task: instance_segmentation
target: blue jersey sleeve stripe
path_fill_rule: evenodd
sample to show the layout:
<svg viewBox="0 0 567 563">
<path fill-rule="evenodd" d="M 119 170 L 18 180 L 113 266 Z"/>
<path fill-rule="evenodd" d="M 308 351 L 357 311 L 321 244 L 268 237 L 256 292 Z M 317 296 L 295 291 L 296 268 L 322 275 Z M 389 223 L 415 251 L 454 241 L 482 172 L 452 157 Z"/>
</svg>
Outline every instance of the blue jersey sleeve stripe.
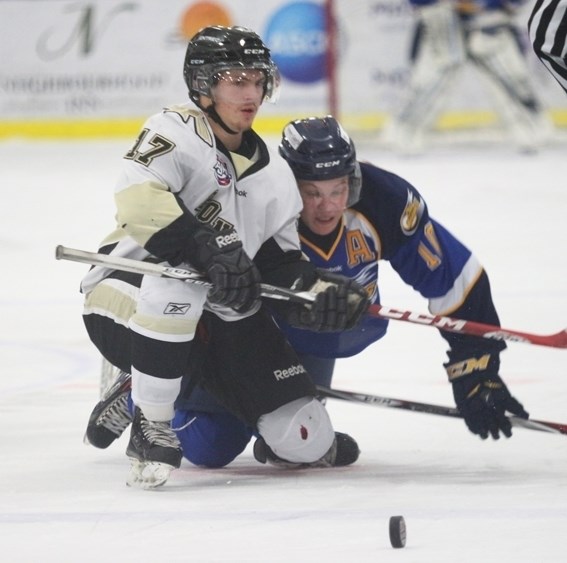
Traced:
<svg viewBox="0 0 567 563">
<path fill-rule="evenodd" d="M 468 294 L 479 278 L 482 273 L 483 268 L 474 255 L 471 255 L 465 265 L 461 272 L 455 280 L 453 286 L 445 295 L 435 298 L 429 300 L 429 310 L 432 314 L 439 315 L 446 315 L 460 307 L 466 299 Z"/>
</svg>

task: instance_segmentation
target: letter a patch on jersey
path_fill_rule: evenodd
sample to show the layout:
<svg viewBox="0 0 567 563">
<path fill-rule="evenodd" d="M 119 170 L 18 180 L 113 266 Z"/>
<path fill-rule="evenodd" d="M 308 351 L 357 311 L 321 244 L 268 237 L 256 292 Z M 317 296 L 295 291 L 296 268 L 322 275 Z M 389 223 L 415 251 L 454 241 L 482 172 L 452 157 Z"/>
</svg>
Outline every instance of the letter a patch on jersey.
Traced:
<svg viewBox="0 0 567 563">
<path fill-rule="evenodd" d="M 362 232 L 360 229 L 353 229 L 345 232 L 345 240 L 348 258 L 348 266 L 353 267 L 359 264 L 367 263 L 376 260 L 376 254 L 370 249 Z"/>
</svg>

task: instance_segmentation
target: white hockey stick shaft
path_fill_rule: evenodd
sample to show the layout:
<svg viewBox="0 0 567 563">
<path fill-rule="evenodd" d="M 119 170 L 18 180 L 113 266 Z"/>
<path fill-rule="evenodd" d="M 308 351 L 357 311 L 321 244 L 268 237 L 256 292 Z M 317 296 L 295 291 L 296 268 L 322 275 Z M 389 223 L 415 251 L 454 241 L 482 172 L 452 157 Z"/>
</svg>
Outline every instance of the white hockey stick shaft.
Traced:
<svg viewBox="0 0 567 563">
<path fill-rule="evenodd" d="M 106 267 L 112 269 L 153 276 L 173 278 L 194 284 L 211 286 L 210 282 L 199 272 L 186 269 L 167 266 L 160 264 L 80 250 L 58 245 L 55 254 L 57 260 L 65 260 Z M 310 303 L 314 301 L 314 295 L 308 292 L 299 292 L 263 283 L 261 287 L 262 296 L 274 299 Z"/>
</svg>

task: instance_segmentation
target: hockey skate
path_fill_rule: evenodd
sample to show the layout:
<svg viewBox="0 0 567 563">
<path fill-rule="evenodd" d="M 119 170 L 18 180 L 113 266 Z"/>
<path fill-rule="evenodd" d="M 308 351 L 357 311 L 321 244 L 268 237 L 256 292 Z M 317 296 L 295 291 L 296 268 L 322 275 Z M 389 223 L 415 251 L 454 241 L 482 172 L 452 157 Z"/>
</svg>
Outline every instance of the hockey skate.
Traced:
<svg viewBox="0 0 567 563">
<path fill-rule="evenodd" d="M 164 484 L 167 480 L 172 470 L 180 467 L 182 456 L 181 446 L 174 431 L 172 430 L 169 422 L 159 422 L 147 420 L 140 409 L 136 407 L 131 429 L 130 439 L 126 452 L 132 463 L 130 473 L 127 480 L 127 485 L 146 489 L 155 488 Z"/>
<path fill-rule="evenodd" d="M 132 416 L 128 407 L 128 399 L 131 388 L 131 377 L 128 373 L 121 371 L 116 379 L 104 393 L 101 399 L 94 408 L 89 418 L 84 440 L 85 443 L 90 444 L 98 448 L 104 449 L 121 436 L 124 431 L 132 421 Z"/>
<path fill-rule="evenodd" d="M 301 469 L 312 467 L 319 468 L 338 467 L 350 465 L 358 459 L 360 452 L 357 442 L 347 434 L 335 432 L 335 438 L 331 447 L 327 453 L 320 459 L 314 462 L 308 463 L 295 463 L 287 461 L 277 456 L 266 443 L 262 437 L 258 438 L 254 444 L 253 449 L 254 456 L 257 461 L 264 464 L 269 463 L 276 466 Z"/>
</svg>

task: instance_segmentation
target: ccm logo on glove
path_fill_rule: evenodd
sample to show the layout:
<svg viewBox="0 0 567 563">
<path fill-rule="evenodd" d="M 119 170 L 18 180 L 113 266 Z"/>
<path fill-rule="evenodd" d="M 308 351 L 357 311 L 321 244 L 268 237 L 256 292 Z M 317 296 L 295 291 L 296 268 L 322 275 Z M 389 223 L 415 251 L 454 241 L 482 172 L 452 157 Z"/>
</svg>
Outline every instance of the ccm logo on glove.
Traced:
<svg viewBox="0 0 567 563">
<path fill-rule="evenodd" d="M 475 371 L 483 371 L 487 369 L 490 359 L 490 354 L 486 354 L 479 359 L 475 358 L 470 358 L 458 363 L 446 367 L 448 373 L 449 381 L 451 381 L 459 377 L 473 373 Z"/>
</svg>

